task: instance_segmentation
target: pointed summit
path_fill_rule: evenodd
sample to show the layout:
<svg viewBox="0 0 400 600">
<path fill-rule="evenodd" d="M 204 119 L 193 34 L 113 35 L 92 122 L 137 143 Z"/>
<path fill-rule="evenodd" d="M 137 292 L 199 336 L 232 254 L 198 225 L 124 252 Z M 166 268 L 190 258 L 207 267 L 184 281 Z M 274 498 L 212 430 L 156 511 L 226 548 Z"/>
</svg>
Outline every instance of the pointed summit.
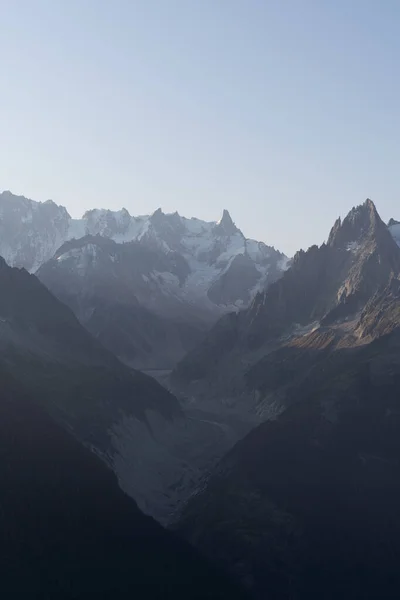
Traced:
<svg viewBox="0 0 400 600">
<path fill-rule="evenodd" d="M 218 224 L 223 223 L 229 223 L 233 224 L 233 222 L 229 212 L 227 209 L 223 209 L 223 214 Z"/>
<path fill-rule="evenodd" d="M 222 218 L 217 222 L 215 229 L 218 235 L 232 235 L 240 231 L 235 225 L 232 219 L 228 210 L 224 208 Z"/>
<path fill-rule="evenodd" d="M 333 245 L 333 242 L 336 236 L 342 225 L 341 217 L 339 216 L 335 222 L 330 232 L 328 240 L 328 245 Z"/>
<path fill-rule="evenodd" d="M 165 216 L 164 212 L 162 210 L 160 206 L 152 215 L 151 215 L 149 220 L 153 225 L 158 226 L 162 224 L 164 220 Z"/>
<path fill-rule="evenodd" d="M 160 207 L 150 216 L 150 222 L 155 229 L 163 238 L 163 240 L 174 247 L 179 244 L 179 240 L 176 236 L 183 232 L 184 226 L 182 222 L 182 219 L 177 211 L 173 213 L 164 213 Z"/>
<path fill-rule="evenodd" d="M 161 207 L 159 207 L 151 216 L 152 220 L 153 218 L 155 219 L 159 218 L 159 217 L 164 215 L 164 214 Z"/>
<path fill-rule="evenodd" d="M 355 244 L 368 237 L 381 236 L 384 231 L 387 232 L 386 227 L 380 217 L 372 200 L 368 198 L 363 204 L 352 208 L 343 221 L 339 218 L 335 223 L 330 233 L 328 240 L 328 246 L 346 249 L 349 244 Z"/>
</svg>

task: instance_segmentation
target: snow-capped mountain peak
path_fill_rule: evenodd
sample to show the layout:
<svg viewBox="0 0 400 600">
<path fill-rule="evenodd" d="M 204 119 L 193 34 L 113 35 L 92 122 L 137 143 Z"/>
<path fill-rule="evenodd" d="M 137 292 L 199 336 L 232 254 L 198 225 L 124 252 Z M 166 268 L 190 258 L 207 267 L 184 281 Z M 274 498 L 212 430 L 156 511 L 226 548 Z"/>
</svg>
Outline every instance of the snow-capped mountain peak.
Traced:
<svg viewBox="0 0 400 600">
<path fill-rule="evenodd" d="M 228 210 L 224 210 L 221 219 L 216 222 L 184 217 L 176 213 L 164 213 L 160 207 L 151 215 L 133 217 L 126 208 L 116 211 L 96 208 L 85 212 L 81 219 L 73 219 L 65 208 L 50 201 L 42 203 L 15 196 L 9 192 L 3 192 L 0 196 L 0 252 L 9 264 L 25 268 L 34 273 L 42 264 L 51 259 L 62 245 L 69 240 L 100 236 L 118 244 L 135 242 L 165 255 L 172 253 L 180 255 L 189 266 L 190 271 L 182 287 L 182 294 L 196 302 L 201 300 L 228 307 L 241 306 L 247 304 L 258 290 L 280 276 L 287 265 L 286 256 L 263 243 L 246 238 L 234 222 Z M 75 257 L 83 275 L 82 266 L 88 263 Z M 73 253 L 85 252 L 80 245 Z M 90 249 L 85 250 L 87 256 Z"/>
</svg>

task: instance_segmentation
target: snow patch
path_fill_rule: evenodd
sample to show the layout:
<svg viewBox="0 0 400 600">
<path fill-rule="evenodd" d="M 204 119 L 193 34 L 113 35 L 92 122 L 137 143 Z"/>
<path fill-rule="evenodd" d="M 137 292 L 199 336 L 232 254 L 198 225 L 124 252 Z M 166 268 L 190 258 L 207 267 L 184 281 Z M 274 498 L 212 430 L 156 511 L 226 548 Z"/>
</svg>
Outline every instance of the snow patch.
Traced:
<svg viewBox="0 0 400 600">
<path fill-rule="evenodd" d="M 311 333 L 316 330 L 320 327 L 320 321 L 315 321 L 306 325 L 302 325 L 297 323 L 294 324 L 290 331 L 284 334 L 281 338 L 282 341 L 286 341 L 292 338 L 305 336 Z"/>
<path fill-rule="evenodd" d="M 360 248 L 360 244 L 356 241 L 351 241 L 353 242 L 349 242 L 346 247 L 346 250 L 352 252 L 352 253 L 356 253 Z"/>
</svg>

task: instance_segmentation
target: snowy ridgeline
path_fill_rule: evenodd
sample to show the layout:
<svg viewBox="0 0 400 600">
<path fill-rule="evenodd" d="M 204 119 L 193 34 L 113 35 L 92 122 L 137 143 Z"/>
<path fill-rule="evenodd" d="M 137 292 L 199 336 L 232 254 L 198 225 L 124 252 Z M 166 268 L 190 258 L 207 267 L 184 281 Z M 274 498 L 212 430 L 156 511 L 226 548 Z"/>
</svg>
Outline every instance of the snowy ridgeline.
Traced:
<svg viewBox="0 0 400 600">
<path fill-rule="evenodd" d="M 233 222 L 227 210 L 218 222 L 209 222 L 193 218 L 182 217 L 177 213 L 165 214 L 159 209 L 152 215 L 134 217 L 125 209 L 117 211 L 94 209 L 86 212 L 81 219 L 72 219 L 65 208 L 50 201 L 42 203 L 15 196 L 9 192 L 3 192 L 0 196 L 0 253 L 11 266 L 23 267 L 33 273 L 56 254 L 60 263 L 68 259 L 73 259 L 78 272 L 83 275 L 96 264 L 97 247 L 92 242 L 75 247 L 66 248 L 64 254 L 57 253 L 64 244 L 88 236 L 106 238 L 120 244 L 135 242 L 165 255 L 178 254 L 186 261 L 188 267 L 184 285 L 178 283 L 186 292 L 198 296 L 207 293 L 215 282 L 230 272 L 230 280 L 225 277 L 212 302 L 241 306 L 247 303 L 255 293 L 287 268 L 288 260 L 286 256 L 263 243 L 246 238 Z M 224 290 L 233 285 L 231 281 L 242 277 L 244 271 L 246 275 L 247 294 L 240 293 L 236 298 L 230 299 Z M 177 287 L 177 279 L 163 272 L 163 278 L 167 286 Z M 225 295 L 225 300 L 218 302 L 221 289 Z M 115 253 L 110 260 L 117 260 Z"/>
</svg>

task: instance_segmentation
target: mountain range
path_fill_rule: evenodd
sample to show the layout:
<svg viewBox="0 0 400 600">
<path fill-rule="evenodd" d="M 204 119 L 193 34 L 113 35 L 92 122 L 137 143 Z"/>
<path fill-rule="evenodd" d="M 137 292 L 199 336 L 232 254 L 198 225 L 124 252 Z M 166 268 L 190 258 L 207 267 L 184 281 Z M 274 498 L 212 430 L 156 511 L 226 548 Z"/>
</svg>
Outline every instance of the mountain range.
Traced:
<svg viewBox="0 0 400 600">
<path fill-rule="evenodd" d="M 326 244 L 298 253 L 282 278 L 256 297 L 250 307 L 241 313 L 224 317 L 210 332 L 203 343 L 180 363 L 173 374 L 176 385 L 195 389 L 199 398 L 214 390 L 215 402 L 227 399 L 242 411 L 255 411 L 263 421 L 229 451 L 187 503 L 175 527 L 187 539 L 220 564 L 225 566 L 250 588 L 256 598 L 297 598 L 397 598 L 400 586 L 396 565 L 400 557 L 400 522 L 398 517 L 400 453 L 399 439 L 400 389 L 399 332 L 400 282 L 400 249 L 369 199 L 334 224 Z"/>
<path fill-rule="evenodd" d="M 300 251 L 290 261 L 277 251 L 244 238 L 226 211 L 219 223 L 207 223 L 157 211 L 151 217 L 131 217 L 128 212 L 90 211 L 80 220 L 72 220 L 65 209 L 50 202 L 39 204 L 4 192 L 0 197 L 1 250 L 7 260 L 0 260 L 0 357 L 2 430 L 0 520 L 5 542 L 0 546 L 10 580 L 22 593 L 46 585 L 47 597 L 80 597 L 93 583 L 92 570 L 96 564 L 103 572 L 95 585 L 117 595 L 144 592 L 162 598 L 161 585 L 174 597 L 242 597 L 243 586 L 252 598 L 336 599 L 397 598 L 399 594 L 400 524 L 398 509 L 400 498 L 400 224 L 393 219 L 386 225 L 369 199 L 335 222 L 324 244 Z M 87 575 L 77 575 L 78 565 L 87 560 Z M 128 574 L 132 563 L 138 570 L 136 583 Z M 141 510 L 172 530 L 167 533 Z"/>
<path fill-rule="evenodd" d="M 292 344 L 294 339 L 330 323 L 351 320 L 373 295 L 393 278 L 398 276 L 400 267 L 400 256 L 399 249 L 387 226 L 381 220 L 372 201 L 368 199 L 363 205 L 352 209 L 344 220 L 338 219 L 331 230 L 326 243 L 319 247 L 313 245 L 306 252 L 301 250 L 294 256 L 291 267 L 281 279 L 267 289 L 258 293 L 247 310 L 226 315 L 209 332 L 203 341 L 179 363 L 173 374 L 174 381 L 183 385 L 192 383 L 198 388 L 199 382 L 208 381 L 219 396 L 233 394 L 232 385 L 236 386 L 235 394 L 239 397 L 239 390 L 243 392 L 245 379 L 242 375 L 273 351 L 279 350 L 283 345 Z M 226 369 L 231 370 L 234 364 L 235 377 L 226 377 Z M 256 402 L 260 411 L 264 400 L 257 396 Z"/>
<path fill-rule="evenodd" d="M 283 254 L 261 242 L 247 239 L 235 225 L 226 210 L 219 222 L 209 222 L 181 217 L 178 213 L 165 214 L 159 209 L 150 216 L 133 217 L 124 209 L 116 211 L 94 209 L 85 213 L 82 219 L 72 219 L 65 208 L 50 201 L 39 203 L 4 191 L 0 196 L 0 253 L 11 266 L 21 267 L 38 275 L 48 288 L 73 309 L 83 324 L 110 349 L 131 366 L 152 369 L 170 368 L 192 348 L 221 314 L 247 305 L 258 291 L 280 277 L 288 265 L 288 259 Z"/>
</svg>

